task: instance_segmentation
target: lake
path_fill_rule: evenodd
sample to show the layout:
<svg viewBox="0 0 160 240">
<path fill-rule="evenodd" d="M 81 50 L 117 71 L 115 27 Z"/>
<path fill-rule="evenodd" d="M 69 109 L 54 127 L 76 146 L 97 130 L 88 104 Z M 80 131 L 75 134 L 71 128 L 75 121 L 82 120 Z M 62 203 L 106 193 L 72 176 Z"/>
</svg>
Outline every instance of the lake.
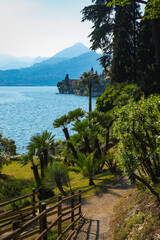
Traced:
<svg viewBox="0 0 160 240">
<path fill-rule="evenodd" d="M 17 153 L 22 154 L 26 152 L 26 147 L 28 144 L 31 137 L 37 133 L 41 133 L 45 130 L 47 130 L 55 135 L 55 140 L 64 139 L 64 136 L 61 128 L 57 129 L 54 129 L 52 124 L 56 118 L 58 118 L 72 110 L 73 110 L 79 107 L 87 111 L 88 111 L 88 97 L 84 96 L 69 95 L 63 94 L 58 94 L 57 95 L 58 91 L 57 87 L 0 87 L 0 131 L 3 135 L 3 137 L 6 137 L 15 141 L 17 148 Z M 96 98 L 92 98 L 92 107 L 94 110 Z"/>
</svg>

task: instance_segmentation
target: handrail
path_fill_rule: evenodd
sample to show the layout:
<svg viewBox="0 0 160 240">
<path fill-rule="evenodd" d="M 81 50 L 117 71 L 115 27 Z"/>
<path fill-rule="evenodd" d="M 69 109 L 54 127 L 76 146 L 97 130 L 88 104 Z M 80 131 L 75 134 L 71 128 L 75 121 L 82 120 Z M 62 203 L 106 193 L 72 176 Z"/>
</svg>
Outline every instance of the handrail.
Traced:
<svg viewBox="0 0 160 240">
<path fill-rule="evenodd" d="M 58 231 L 58 238 L 56 239 L 61 239 L 61 238 L 68 230 L 72 228 L 73 231 L 74 227 L 74 226 L 78 219 L 82 216 L 81 211 L 81 191 L 78 191 L 80 192 L 76 194 L 72 193 L 72 195 L 65 198 L 61 198 L 61 197 L 58 198 L 58 202 L 52 206 L 46 208 L 47 203 L 44 202 L 39 205 L 39 214 L 23 224 L 23 225 L 18 222 L 17 220 L 17 224 L 13 225 L 16 226 L 13 231 L 6 236 L 2 237 L 1 240 L 11 240 L 12 238 L 16 239 L 14 240 L 21 239 L 20 235 L 25 231 L 27 234 L 26 230 L 27 228 L 32 226 L 36 223 L 40 222 L 40 231 L 39 235 L 34 239 L 38 240 L 42 239 L 46 240 L 48 231 L 54 227 L 56 225 L 57 225 Z M 57 217 L 52 223 L 47 226 L 47 214 L 52 212 L 55 214 L 57 213 Z M 67 220 L 67 221 L 71 220 L 71 222 L 67 228 L 62 232 L 62 223 Z M 70 200 L 70 210 L 69 207 L 63 209 L 62 206 L 63 203 Z M 33 231 L 33 235 L 32 234 L 32 232 L 28 234 L 32 237 L 36 233 L 38 233 L 38 229 L 37 231 Z M 78 203 L 75 203 L 74 199 L 77 198 L 78 196 Z M 64 216 L 68 216 L 68 215 L 70 216 L 63 219 Z M 22 238 L 24 238 L 24 235 L 22 235 Z M 57 211 L 52 210 L 57 209 Z M 77 212 L 78 209 L 78 214 Z"/>
<path fill-rule="evenodd" d="M 28 197 L 33 196 L 33 193 L 28 193 L 30 194 L 26 194 L 22 196 L 8 199 L 4 200 L 4 203 L 0 204 L 0 207 L 3 207 L 4 206 L 12 203 L 23 199 Z"/>
</svg>

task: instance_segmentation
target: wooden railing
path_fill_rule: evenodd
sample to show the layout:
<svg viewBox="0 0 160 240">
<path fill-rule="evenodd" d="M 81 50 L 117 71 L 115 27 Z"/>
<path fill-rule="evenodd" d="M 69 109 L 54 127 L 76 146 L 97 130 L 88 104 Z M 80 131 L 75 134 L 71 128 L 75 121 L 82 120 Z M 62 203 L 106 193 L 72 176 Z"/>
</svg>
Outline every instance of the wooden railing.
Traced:
<svg viewBox="0 0 160 240">
<path fill-rule="evenodd" d="M 54 227 L 57 228 L 57 232 L 58 236 L 57 240 L 59 240 L 70 230 L 74 230 L 75 224 L 82 216 L 81 207 L 81 192 L 79 189 L 79 193 L 75 194 L 72 191 L 72 195 L 71 195 L 67 197 L 63 198 L 59 196 L 56 202 L 54 201 L 45 202 L 39 203 L 39 213 L 30 220 L 26 222 L 25 223 L 20 220 L 17 220 L 13 221 L 13 225 L 12 226 L 13 230 L 8 234 L 4 236 L 2 236 L 1 240 L 9 240 L 13 239 L 16 240 L 25 239 L 29 237 L 34 236 L 34 240 L 41 240 L 39 239 L 47 240 L 47 235 L 50 230 Z M 37 206 L 34 202 L 35 206 L 31 207 L 32 213 L 37 209 Z M 67 227 L 62 231 L 62 227 L 64 222 L 67 223 Z M 48 217 L 49 217 L 52 216 L 52 222 L 50 223 L 51 220 L 48 221 Z M 33 230 L 28 231 L 28 229 L 34 228 L 33 229 Z M 35 225 L 37 229 L 35 229 Z M 52 204 L 55 203 L 54 205 Z M 48 207 L 46 206 L 49 205 Z"/>
<path fill-rule="evenodd" d="M 26 218 L 30 217 L 30 218 L 35 216 L 36 212 L 36 210 L 40 206 L 36 205 L 36 196 L 35 198 L 36 193 L 34 188 L 33 188 L 31 193 L 23 195 L 24 196 L 16 197 L 12 198 L 1 201 L 0 202 L 0 235 L 1 235 L 11 230 L 12 230 L 11 224 L 15 219 L 18 220 L 25 221 Z M 8 211 L 4 211 L 4 207 L 5 207 L 8 205 L 15 203 L 15 204 L 20 201 L 27 198 L 31 198 L 31 202 L 28 206 L 24 207 L 16 207 L 16 209 Z"/>
</svg>

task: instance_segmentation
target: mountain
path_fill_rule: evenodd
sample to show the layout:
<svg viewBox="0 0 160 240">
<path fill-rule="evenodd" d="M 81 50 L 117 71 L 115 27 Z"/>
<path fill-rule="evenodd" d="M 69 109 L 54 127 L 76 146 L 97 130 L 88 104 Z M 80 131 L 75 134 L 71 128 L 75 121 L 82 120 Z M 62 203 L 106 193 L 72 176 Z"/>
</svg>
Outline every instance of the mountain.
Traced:
<svg viewBox="0 0 160 240">
<path fill-rule="evenodd" d="M 15 57 L 10 55 L 4 54 L 0 54 L 0 70 L 3 70 L 18 69 L 32 66 L 33 64 L 42 62 L 42 61 L 47 59 L 48 58 L 40 57 L 35 58 L 29 57 Z"/>
<path fill-rule="evenodd" d="M 32 61 L 32 65 L 35 64 L 40 63 L 45 60 L 49 58 L 47 57 L 43 57 L 39 56 L 37 57 Z"/>
<path fill-rule="evenodd" d="M 3 86 L 56 86 L 57 82 L 63 80 L 66 74 L 69 74 L 70 78 L 79 78 L 82 73 L 86 71 L 90 71 L 91 67 L 96 71 L 101 72 L 102 70 L 97 59 L 101 56 L 101 55 L 89 50 L 81 55 L 71 58 L 66 58 L 66 56 L 68 49 L 66 49 L 60 53 L 61 58 L 57 54 L 50 58 L 27 68 L 23 68 L 15 70 L 0 71 L 0 85 Z M 78 50 L 77 52 L 72 52 L 72 56 L 78 54 Z"/>
<path fill-rule="evenodd" d="M 76 57 L 82 54 L 90 51 L 86 46 L 81 43 L 76 43 L 76 44 L 61 51 L 50 58 L 44 57 L 40 57 L 40 56 L 35 58 L 29 57 L 17 57 L 5 54 L 0 54 L 0 70 L 21 69 L 20 68 L 32 67 L 30 66 L 35 65 L 35 67 L 40 66 L 36 64 L 38 64 L 42 63 L 42 65 L 45 64 L 55 64 L 61 62 L 70 58 Z"/>
<path fill-rule="evenodd" d="M 86 46 L 81 43 L 78 43 L 74 44 L 74 45 L 63 50 L 53 56 L 53 57 L 64 58 L 71 58 L 76 57 L 82 54 L 86 53 L 90 51 Z"/>
<path fill-rule="evenodd" d="M 68 59 L 72 58 L 77 57 L 82 54 L 89 52 L 91 51 L 86 47 L 86 46 L 81 43 L 77 43 L 72 46 L 67 48 L 66 48 L 58 53 L 51 57 L 46 60 L 42 61 L 39 63 L 33 65 L 33 67 L 42 67 L 42 65 L 51 65 L 62 62 Z"/>
<path fill-rule="evenodd" d="M 31 66 L 30 63 L 31 62 L 33 61 L 33 58 L 20 58 L 4 54 L 0 54 L 0 68 L 1 70 L 16 69 L 18 68 Z"/>
</svg>

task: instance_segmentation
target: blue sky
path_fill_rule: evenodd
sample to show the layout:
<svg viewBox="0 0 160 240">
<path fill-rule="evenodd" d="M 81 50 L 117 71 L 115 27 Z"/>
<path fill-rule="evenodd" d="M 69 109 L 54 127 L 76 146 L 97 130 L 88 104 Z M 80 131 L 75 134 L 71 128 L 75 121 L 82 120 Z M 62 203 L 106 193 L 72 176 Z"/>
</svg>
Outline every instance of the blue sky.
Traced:
<svg viewBox="0 0 160 240">
<path fill-rule="evenodd" d="M 88 35 L 90 34 L 92 26 L 90 22 L 81 23 L 82 16 L 80 12 L 84 7 L 91 4 L 91 0 L 0 0 L 0 23 L 1 21 L 0 30 L 0 54 L 8 54 L 16 56 L 30 56 L 34 57 L 39 56 L 51 56 L 67 47 L 71 46 L 77 42 L 81 42 L 90 48 L 90 45 Z"/>
</svg>

